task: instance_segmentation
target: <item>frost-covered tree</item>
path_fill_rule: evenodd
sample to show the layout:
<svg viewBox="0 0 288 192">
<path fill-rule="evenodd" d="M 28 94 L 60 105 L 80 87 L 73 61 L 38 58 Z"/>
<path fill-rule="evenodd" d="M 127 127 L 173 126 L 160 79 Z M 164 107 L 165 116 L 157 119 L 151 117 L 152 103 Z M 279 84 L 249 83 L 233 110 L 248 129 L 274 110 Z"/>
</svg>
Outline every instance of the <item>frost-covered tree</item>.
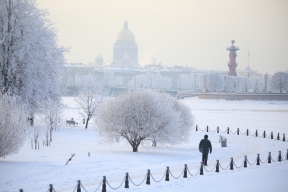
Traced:
<svg viewBox="0 0 288 192">
<path fill-rule="evenodd" d="M 33 117 L 39 108 L 38 103 L 47 98 L 59 99 L 60 91 L 59 87 L 60 75 L 60 70 L 64 61 L 64 55 L 65 49 L 57 45 L 56 33 L 51 22 L 47 19 L 48 15 L 47 11 L 38 9 L 34 0 L 1 0 L 0 3 L 0 90 L 3 94 L 9 92 L 13 95 L 18 95 L 24 104 L 26 103 L 29 111 L 29 115 Z"/>
<path fill-rule="evenodd" d="M 284 72 L 276 72 L 272 77 L 270 84 L 272 90 L 275 91 L 280 91 L 278 92 L 283 93 L 283 91 L 288 89 L 288 74 Z"/>
<path fill-rule="evenodd" d="M 18 101 L 18 97 L 12 96 L 8 93 L 2 94 L 0 92 L 0 110 L 1 108 L 0 117 L 0 157 L 4 157 L 8 155 L 14 154 L 18 152 L 24 143 L 27 136 L 25 129 L 27 129 L 27 110 L 24 104 L 20 105 Z"/>
<path fill-rule="evenodd" d="M 218 72 L 212 72 L 208 74 L 206 78 L 207 78 L 206 81 L 206 86 L 208 91 L 214 92 L 218 91 L 222 91 L 224 87 L 224 79 L 222 75 Z"/>
<path fill-rule="evenodd" d="M 224 88 L 225 86 L 225 91 L 231 92 L 235 92 L 236 87 L 236 83 L 235 76 L 227 76 L 226 78 Z"/>
<path fill-rule="evenodd" d="M 199 86 L 199 88 L 200 90 L 205 92 L 208 91 L 207 86 L 207 78 L 208 74 L 205 74 L 201 75 L 199 79 L 200 79 Z"/>
<path fill-rule="evenodd" d="M 125 138 L 129 143 L 132 146 L 133 152 L 137 152 L 139 144 L 146 138 L 151 139 L 163 144 L 177 144 L 188 140 L 191 128 L 193 125 L 193 117 L 190 111 L 190 109 L 178 100 L 167 94 L 149 90 L 130 90 L 130 91 L 111 99 L 101 108 L 97 116 L 97 128 L 101 131 L 101 135 L 109 141 L 113 141 L 120 136 Z"/>
<path fill-rule="evenodd" d="M 83 84 L 79 90 L 79 95 L 75 97 L 76 102 L 77 102 L 80 107 L 80 113 L 82 117 L 86 118 L 86 123 L 85 128 L 87 129 L 89 121 L 92 119 L 97 109 L 103 104 L 105 100 L 108 95 L 108 91 L 104 88 L 104 86 L 102 82 L 103 81 L 98 78 L 93 78 L 95 79 L 91 82 L 86 84 Z"/>
<path fill-rule="evenodd" d="M 45 133 L 46 139 L 46 146 L 48 146 L 48 142 L 50 141 L 50 142 L 52 141 L 53 131 L 57 130 L 57 129 L 60 124 L 59 120 L 62 110 L 62 105 L 60 101 L 48 98 L 48 99 L 42 102 L 41 104 L 40 113 L 46 125 L 46 135 Z"/>
</svg>

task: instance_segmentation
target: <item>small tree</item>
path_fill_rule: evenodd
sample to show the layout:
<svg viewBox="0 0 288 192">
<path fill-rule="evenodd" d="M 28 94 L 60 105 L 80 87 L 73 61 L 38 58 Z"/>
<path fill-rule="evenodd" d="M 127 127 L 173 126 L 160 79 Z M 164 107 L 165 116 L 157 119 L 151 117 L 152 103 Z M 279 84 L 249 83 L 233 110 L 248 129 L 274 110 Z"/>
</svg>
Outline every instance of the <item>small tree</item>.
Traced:
<svg viewBox="0 0 288 192">
<path fill-rule="evenodd" d="M 20 105 L 18 104 L 18 100 L 19 98 L 12 96 L 11 97 L 8 93 L 4 94 L 1 94 L 0 92 L 0 106 L 1 110 L 0 115 L 0 157 L 4 157 L 18 152 L 24 143 L 27 135 L 25 129 L 27 129 L 27 110 L 25 105 Z"/>
<path fill-rule="evenodd" d="M 60 123 L 59 120 L 61 113 L 61 102 L 57 100 L 54 100 L 49 98 L 42 102 L 41 107 L 40 113 L 41 113 L 43 119 L 47 126 L 46 133 L 46 143 L 47 147 L 48 145 L 49 140 L 51 143 L 52 139 L 52 135 L 54 130 L 56 130 Z"/>
<path fill-rule="evenodd" d="M 193 117 L 188 107 L 187 107 L 178 100 L 167 94 L 149 90 L 133 90 L 111 99 L 101 108 L 98 114 L 97 123 L 98 128 L 101 132 L 101 135 L 109 141 L 113 141 L 120 136 L 125 138 L 129 143 L 132 146 L 133 152 L 137 152 L 139 144 L 146 138 L 151 139 L 164 144 L 177 144 L 182 142 L 188 140 L 193 122 Z"/>
<path fill-rule="evenodd" d="M 103 103 L 108 95 L 108 92 L 104 87 L 102 83 L 99 78 L 95 78 L 92 82 L 85 84 L 83 84 L 79 91 L 79 95 L 75 98 L 76 101 L 80 107 L 80 113 L 86 120 L 85 128 L 87 129 L 89 121 L 92 119 L 95 114 L 95 112 Z"/>
<path fill-rule="evenodd" d="M 287 90 L 288 86 L 288 74 L 284 72 L 276 72 L 272 77 L 270 84 L 272 90 L 276 91 L 280 91 L 278 92 L 283 93 L 283 90 Z"/>
</svg>

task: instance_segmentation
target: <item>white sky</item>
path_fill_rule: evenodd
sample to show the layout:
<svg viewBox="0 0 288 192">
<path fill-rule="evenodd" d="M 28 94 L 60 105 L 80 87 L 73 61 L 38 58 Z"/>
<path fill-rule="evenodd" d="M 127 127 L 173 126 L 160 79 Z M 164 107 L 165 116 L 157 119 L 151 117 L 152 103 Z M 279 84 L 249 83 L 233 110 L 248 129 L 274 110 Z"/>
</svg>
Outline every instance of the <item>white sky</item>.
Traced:
<svg viewBox="0 0 288 192">
<path fill-rule="evenodd" d="M 130 30 L 134 33 L 139 50 L 138 55 L 140 64 L 147 62 L 151 56 L 155 57 L 157 63 L 168 66 L 180 65 L 203 69 L 228 70 L 228 52 L 226 47 L 231 45 L 231 39 L 236 40 L 235 45 L 239 47 L 237 60 L 239 69 L 245 69 L 248 64 L 248 51 L 250 51 L 250 69 L 263 73 L 271 73 L 288 70 L 288 63 L 287 59 L 288 53 L 288 0 L 178 0 L 80 0 L 35 0 L 40 9 L 46 9 L 51 13 L 50 17 L 58 32 L 59 44 L 72 48 L 66 57 L 68 63 L 85 63 L 94 62 L 95 57 L 100 53 L 104 59 L 104 64 L 109 65 L 113 57 L 113 47 L 118 33 L 122 30 L 125 19 L 127 19 Z"/>
</svg>

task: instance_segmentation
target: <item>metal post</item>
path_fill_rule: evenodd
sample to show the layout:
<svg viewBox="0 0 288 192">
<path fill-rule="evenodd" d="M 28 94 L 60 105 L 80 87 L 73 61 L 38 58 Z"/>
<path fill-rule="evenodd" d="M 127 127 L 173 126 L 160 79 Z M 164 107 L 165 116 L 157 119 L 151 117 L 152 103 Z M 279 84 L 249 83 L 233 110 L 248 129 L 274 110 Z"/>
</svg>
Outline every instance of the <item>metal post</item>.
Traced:
<svg viewBox="0 0 288 192">
<path fill-rule="evenodd" d="M 247 132 L 247 136 L 249 136 L 249 130 L 247 128 L 246 134 Z"/>
<path fill-rule="evenodd" d="M 260 165 L 260 157 L 258 153 L 257 155 L 257 161 L 256 165 Z"/>
<path fill-rule="evenodd" d="M 288 159 L 288 150 L 287 148 L 286 159 L 287 161 Z"/>
<path fill-rule="evenodd" d="M 264 130 L 263 137 L 266 138 L 266 132 Z"/>
<path fill-rule="evenodd" d="M 237 135 L 239 135 L 239 131 L 240 132 L 238 127 L 237 130 Z"/>
<path fill-rule="evenodd" d="M 169 167 L 167 165 L 166 174 L 165 181 L 169 181 Z"/>
<path fill-rule="evenodd" d="M 52 192 L 53 192 L 53 185 L 51 184 L 49 184 L 49 190 L 47 191 Z"/>
<path fill-rule="evenodd" d="M 244 168 L 247 168 L 247 156 L 245 154 L 244 159 Z"/>
<path fill-rule="evenodd" d="M 258 130 L 256 130 L 255 136 L 258 137 Z"/>
<path fill-rule="evenodd" d="M 106 176 L 103 176 L 102 190 L 102 192 L 106 192 Z"/>
<path fill-rule="evenodd" d="M 272 160 L 271 156 L 271 152 L 269 152 L 268 159 L 268 163 L 271 163 L 271 158 Z"/>
<path fill-rule="evenodd" d="M 271 132 L 271 139 L 273 139 L 273 132 Z"/>
<path fill-rule="evenodd" d="M 196 125 L 196 131 L 198 131 L 198 125 Z"/>
<path fill-rule="evenodd" d="M 187 178 L 187 164 L 185 164 L 184 167 L 184 173 L 183 178 Z"/>
<path fill-rule="evenodd" d="M 216 163 L 216 172 L 219 172 L 219 160 L 217 160 Z"/>
<path fill-rule="evenodd" d="M 79 180 L 77 180 L 77 192 L 81 192 L 81 181 Z"/>
<path fill-rule="evenodd" d="M 217 126 L 217 133 L 219 133 L 219 126 Z"/>
<path fill-rule="evenodd" d="M 148 169 L 147 172 L 146 184 L 149 185 L 150 185 L 150 169 Z"/>
<path fill-rule="evenodd" d="M 231 158 L 230 166 L 230 170 L 233 170 L 233 158 Z"/>
<path fill-rule="evenodd" d="M 203 170 L 203 162 L 201 162 L 200 169 L 200 175 L 204 175 Z"/>
<path fill-rule="evenodd" d="M 283 134 L 283 141 L 285 142 L 286 141 L 285 136 L 285 134 Z"/>
<path fill-rule="evenodd" d="M 278 162 L 281 162 L 282 160 L 281 151 L 279 151 Z"/>
<path fill-rule="evenodd" d="M 207 128 L 207 132 L 209 132 L 209 129 L 208 124 L 206 130 Z"/>
<path fill-rule="evenodd" d="M 77 180 L 77 192 L 81 192 L 81 181 L 79 180 Z"/>
<path fill-rule="evenodd" d="M 227 129 L 227 134 L 229 134 L 229 126 Z"/>
<path fill-rule="evenodd" d="M 126 173 L 125 180 L 125 184 L 124 188 L 129 188 L 129 175 L 130 174 Z"/>
<path fill-rule="evenodd" d="M 278 132 L 277 139 L 278 140 L 280 140 L 280 136 Z"/>
</svg>

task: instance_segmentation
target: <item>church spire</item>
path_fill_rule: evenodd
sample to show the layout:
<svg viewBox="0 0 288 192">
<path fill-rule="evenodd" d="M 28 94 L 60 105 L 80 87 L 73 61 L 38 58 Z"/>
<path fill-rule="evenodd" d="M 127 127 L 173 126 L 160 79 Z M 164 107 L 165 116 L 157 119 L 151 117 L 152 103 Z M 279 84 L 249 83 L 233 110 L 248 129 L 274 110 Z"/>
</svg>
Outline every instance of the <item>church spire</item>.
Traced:
<svg viewBox="0 0 288 192">
<path fill-rule="evenodd" d="M 127 30 L 128 30 L 128 24 L 127 20 L 125 20 L 124 25 L 124 29 Z"/>
</svg>

